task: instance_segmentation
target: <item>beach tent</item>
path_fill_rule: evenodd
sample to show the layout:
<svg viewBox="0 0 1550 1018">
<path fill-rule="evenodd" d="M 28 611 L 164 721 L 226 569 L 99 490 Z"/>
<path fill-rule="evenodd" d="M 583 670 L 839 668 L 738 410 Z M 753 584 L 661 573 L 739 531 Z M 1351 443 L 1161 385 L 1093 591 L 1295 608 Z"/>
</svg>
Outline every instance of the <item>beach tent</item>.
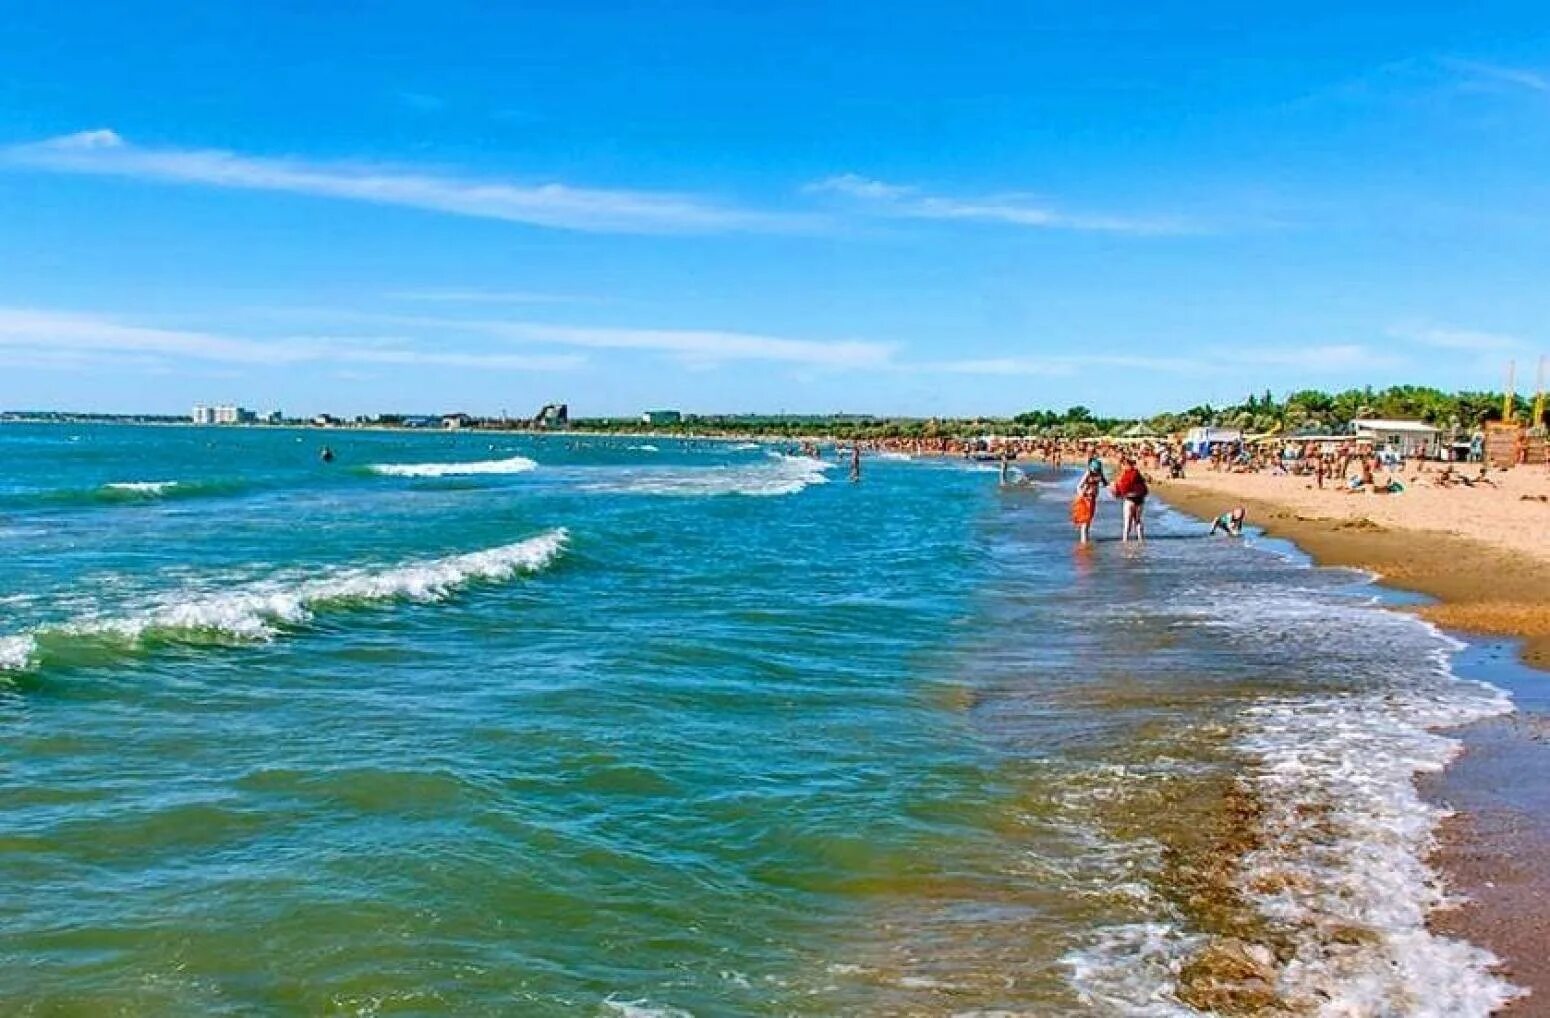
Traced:
<svg viewBox="0 0 1550 1018">
<path fill-rule="evenodd" d="M 1196 455 L 1208 455 L 1211 447 L 1218 444 L 1235 445 L 1243 441 L 1243 432 L 1238 429 L 1215 427 L 1193 427 L 1186 433 L 1185 445 Z"/>
</svg>

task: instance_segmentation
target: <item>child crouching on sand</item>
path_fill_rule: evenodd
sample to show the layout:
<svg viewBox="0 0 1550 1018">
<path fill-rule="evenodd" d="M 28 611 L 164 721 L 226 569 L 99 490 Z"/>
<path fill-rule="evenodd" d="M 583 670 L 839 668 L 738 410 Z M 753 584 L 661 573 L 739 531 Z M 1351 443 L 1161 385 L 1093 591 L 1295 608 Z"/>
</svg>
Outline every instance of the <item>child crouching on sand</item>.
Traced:
<svg viewBox="0 0 1550 1018">
<path fill-rule="evenodd" d="M 1246 511 L 1244 507 L 1240 506 L 1218 516 L 1213 522 L 1212 527 L 1208 536 L 1213 536 L 1219 532 L 1225 533 L 1229 536 L 1241 537 L 1243 525 L 1246 518 Z"/>
</svg>

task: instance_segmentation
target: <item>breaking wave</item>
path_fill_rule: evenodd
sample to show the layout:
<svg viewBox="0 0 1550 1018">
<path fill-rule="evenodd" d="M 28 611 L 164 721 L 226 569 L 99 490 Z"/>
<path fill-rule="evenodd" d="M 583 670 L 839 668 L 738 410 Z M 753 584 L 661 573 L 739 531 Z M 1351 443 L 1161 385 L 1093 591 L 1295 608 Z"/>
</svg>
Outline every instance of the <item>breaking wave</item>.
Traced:
<svg viewBox="0 0 1550 1018">
<path fill-rule="evenodd" d="M 537 462 L 525 456 L 513 456 L 505 459 L 467 462 L 403 464 L 375 464 L 367 468 L 371 473 L 387 476 L 428 478 L 454 476 L 515 474 L 532 471 L 538 466 Z"/>
<path fill-rule="evenodd" d="M 258 642 L 273 639 L 289 628 L 307 624 L 318 611 L 351 605 L 400 600 L 422 602 L 442 601 L 471 584 L 498 582 L 543 570 L 561 555 L 569 538 L 563 527 L 522 541 L 473 552 L 408 563 L 384 569 L 345 569 L 314 579 L 296 582 L 270 581 L 223 593 L 185 593 L 167 597 L 140 611 L 119 617 L 85 618 L 0 638 L 0 671 L 19 671 L 39 666 L 83 643 L 134 647 L 148 642 L 189 644 Z"/>
<path fill-rule="evenodd" d="M 708 467 L 658 468 L 619 471 L 617 477 L 584 486 L 589 490 L 610 492 L 684 497 L 734 495 L 757 497 L 771 497 L 795 494 L 811 486 L 827 483 L 826 472 L 834 465 L 814 458 L 771 453 L 766 461 L 749 464 Z"/>
</svg>

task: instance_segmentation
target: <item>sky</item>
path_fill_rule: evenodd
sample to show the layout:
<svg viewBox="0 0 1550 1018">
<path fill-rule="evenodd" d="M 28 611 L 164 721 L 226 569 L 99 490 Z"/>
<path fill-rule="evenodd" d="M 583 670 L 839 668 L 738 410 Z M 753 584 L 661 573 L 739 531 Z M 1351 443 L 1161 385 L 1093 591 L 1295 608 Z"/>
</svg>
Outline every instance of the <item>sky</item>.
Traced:
<svg viewBox="0 0 1550 1018">
<path fill-rule="evenodd" d="M 1257 12 L 1244 3 L 864 3 L 538 2 L 175 4 L 7 3 L 0 40 L 0 408 L 182 413 L 198 401 L 293 413 L 452 412 L 528 414 L 559 400 L 580 416 L 682 411 L 998 415 L 1081 404 L 1119 417 L 1239 399 L 1251 392 L 1405 383 L 1491 390 L 1515 359 L 1521 392 L 1550 346 L 1550 4 L 1306 3 Z"/>
</svg>

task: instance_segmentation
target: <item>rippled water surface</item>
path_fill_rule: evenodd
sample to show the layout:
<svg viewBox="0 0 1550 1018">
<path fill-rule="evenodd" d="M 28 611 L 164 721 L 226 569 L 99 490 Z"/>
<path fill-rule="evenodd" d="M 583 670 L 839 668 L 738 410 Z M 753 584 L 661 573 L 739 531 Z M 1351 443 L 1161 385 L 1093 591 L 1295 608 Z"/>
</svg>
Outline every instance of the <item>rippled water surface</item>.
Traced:
<svg viewBox="0 0 1550 1018">
<path fill-rule="evenodd" d="M 1187 1014 L 1268 1006 L 1358 1014 L 1481 1014 L 1507 992 L 1480 951 L 1427 934 L 1422 919 L 1440 892 L 1421 859 L 1435 817 L 1410 784 L 1455 752 L 1439 726 L 1508 709 L 1499 692 L 1453 676 L 1447 638 L 1380 605 L 1358 576 L 1319 570 L 1253 542 L 1205 541 L 1196 522 L 1155 510 L 1149 546 L 1073 549 L 1056 478 L 998 491 L 994 475 L 957 464 L 869 460 L 864 479 L 765 447 L 684 441 L 237 429 L 0 426 L 0 998 L 9 1014 Z"/>
</svg>

